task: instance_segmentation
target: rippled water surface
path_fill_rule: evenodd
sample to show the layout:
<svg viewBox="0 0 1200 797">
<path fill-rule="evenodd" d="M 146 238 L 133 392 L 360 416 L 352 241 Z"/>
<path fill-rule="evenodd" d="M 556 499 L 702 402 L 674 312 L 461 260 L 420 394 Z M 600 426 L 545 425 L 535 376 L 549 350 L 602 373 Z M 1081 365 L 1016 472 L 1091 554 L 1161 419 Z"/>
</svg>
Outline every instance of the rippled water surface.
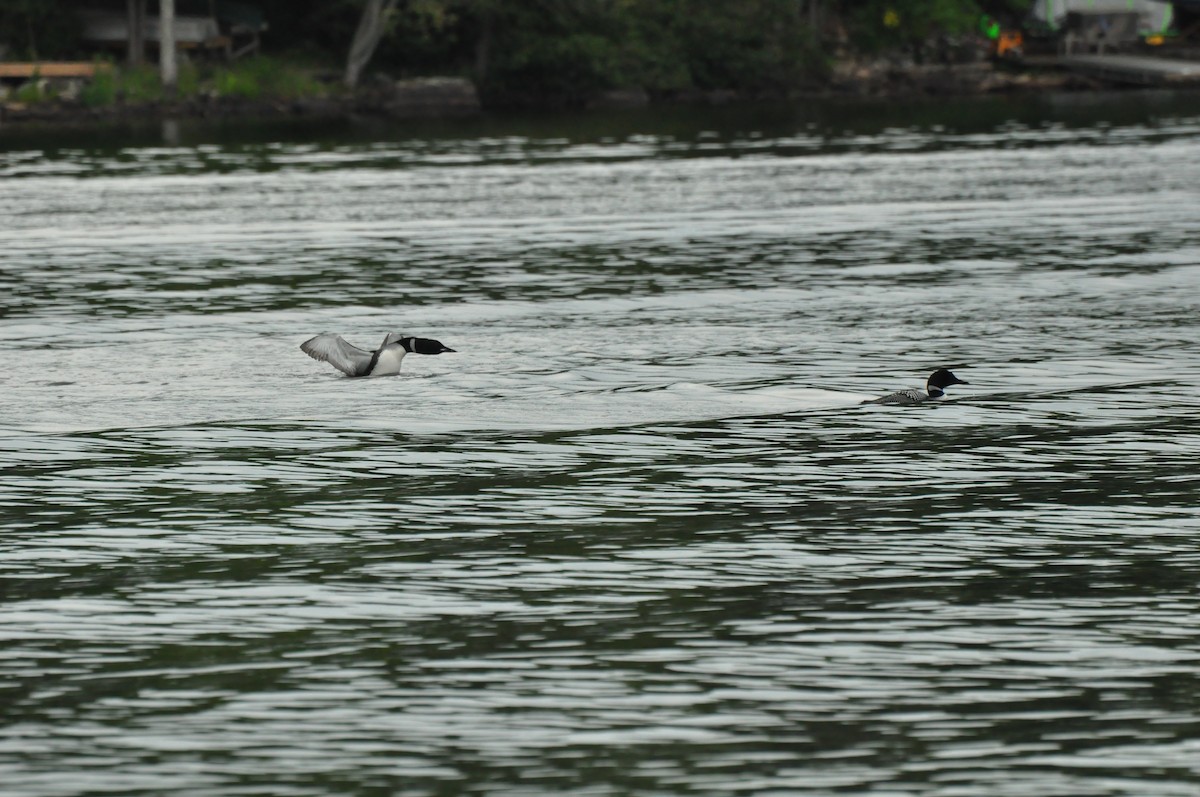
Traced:
<svg viewBox="0 0 1200 797">
<path fill-rule="evenodd" d="M 1126 95 L 927 106 L 739 109 L 401 126 L 189 128 L 94 132 L 0 130 L 0 791 L 7 797 L 78 795 L 821 795 L 1200 795 L 1200 118 L 1195 95 Z M 299 342 L 327 330 L 372 349 L 391 330 L 439 338 L 458 353 L 406 359 L 402 376 L 353 381 L 300 353 Z M 941 403 L 913 408 L 859 405 L 862 399 L 912 385 L 943 364 L 968 381 Z"/>
</svg>

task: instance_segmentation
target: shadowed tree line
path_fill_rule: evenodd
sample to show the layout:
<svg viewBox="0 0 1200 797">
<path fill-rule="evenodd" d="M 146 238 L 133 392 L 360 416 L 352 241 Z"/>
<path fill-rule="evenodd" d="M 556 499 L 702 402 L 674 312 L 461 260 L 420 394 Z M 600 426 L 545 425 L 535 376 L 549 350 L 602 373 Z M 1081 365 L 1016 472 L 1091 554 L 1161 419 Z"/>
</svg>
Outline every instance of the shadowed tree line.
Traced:
<svg viewBox="0 0 1200 797">
<path fill-rule="evenodd" d="M 303 68 L 334 74 L 350 85 L 379 74 L 392 78 L 426 75 L 461 75 L 473 78 L 490 105 L 578 104 L 610 89 L 639 88 L 654 96 L 725 89 L 744 95 L 771 95 L 822 82 L 834 54 L 904 49 L 920 56 L 926 43 L 937 37 L 951 37 L 977 30 L 981 14 L 1018 17 L 1031 0 L 256 0 L 270 26 L 262 44 L 266 55 Z M 0 44 L 7 45 L 9 59 L 91 57 L 81 42 L 75 12 L 83 8 L 126 8 L 120 0 L 0 0 Z M 215 0 L 176 0 L 177 14 L 206 13 L 216 6 Z M 156 13 L 159 0 L 148 0 L 149 12 Z"/>
</svg>

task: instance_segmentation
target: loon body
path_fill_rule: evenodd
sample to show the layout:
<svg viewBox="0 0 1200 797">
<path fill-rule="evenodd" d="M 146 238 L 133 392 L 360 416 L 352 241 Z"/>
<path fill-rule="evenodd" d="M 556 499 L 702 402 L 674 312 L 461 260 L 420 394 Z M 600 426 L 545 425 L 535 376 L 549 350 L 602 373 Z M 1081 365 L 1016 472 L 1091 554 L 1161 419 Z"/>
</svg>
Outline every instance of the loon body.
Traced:
<svg viewBox="0 0 1200 797">
<path fill-rule="evenodd" d="M 371 377 L 399 374 L 403 357 L 409 353 L 432 355 L 455 351 L 436 340 L 405 336 L 400 333 L 389 333 L 379 348 L 373 351 L 364 350 L 349 343 L 340 336 L 326 333 L 316 336 L 301 344 L 300 348 L 312 358 L 329 363 L 347 375 L 353 377 Z"/>
<path fill-rule="evenodd" d="M 969 383 L 956 377 L 949 369 L 939 369 L 930 375 L 927 381 L 926 392 L 915 389 L 903 390 L 880 398 L 862 402 L 862 404 L 914 405 L 941 398 L 944 394 L 944 388 L 952 385 Z"/>
</svg>

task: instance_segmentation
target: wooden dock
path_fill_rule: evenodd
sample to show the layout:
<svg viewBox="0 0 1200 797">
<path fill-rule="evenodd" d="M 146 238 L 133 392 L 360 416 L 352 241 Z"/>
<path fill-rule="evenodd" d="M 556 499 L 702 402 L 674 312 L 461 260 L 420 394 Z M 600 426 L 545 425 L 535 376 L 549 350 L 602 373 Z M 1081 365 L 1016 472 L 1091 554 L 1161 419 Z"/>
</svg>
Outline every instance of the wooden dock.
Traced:
<svg viewBox="0 0 1200 797">
<path fill-rule="evenodd" d="M 1068 70 L 1103 80 L 1120 83 L 1143 85 L 1179 84 L 1200 82 L 1200 62 L 1147 56 L 1112 54 L 1090 54 L 1086 55 L 1066 55 L 1058 57 L 1057 64 Z"/>
<path fill-rule="evenodd" d="M 43 78 L 93 78 L 98 71 L 110 71 L 112 65 L 102 62 L 7 62 L 0 64 L 0 78 L 13 78 L 30 79 L 35 76 Z"/>
</svg>

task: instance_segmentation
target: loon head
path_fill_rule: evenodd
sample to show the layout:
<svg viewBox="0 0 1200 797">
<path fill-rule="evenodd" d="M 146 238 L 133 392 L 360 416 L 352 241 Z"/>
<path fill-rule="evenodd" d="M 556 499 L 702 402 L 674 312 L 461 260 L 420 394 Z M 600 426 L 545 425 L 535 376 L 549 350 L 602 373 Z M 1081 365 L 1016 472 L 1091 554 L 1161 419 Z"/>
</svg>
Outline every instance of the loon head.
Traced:
<svg viewBox="0 0 1200 797">
<path fill-rule="evenodd" d="M 932 399 L 944 395 L 943 388 L 957 384 L 969 384 L 967 381 L 959 379 L 950 370 L 942 368 L 937 370 L 930 375 L 927 382 L 927 393 Z"/>
<path fill-rule="evenodd" d="M 400 333 L 391 333 L 385 338 L 384 347 L 395 345 L 403 348 L 404 352 L 428 355 L 435 355 L 448 352 L 455 352 L 455 350 L 446 346 L 438 340 L 406 336 Z"/>
</svg>

